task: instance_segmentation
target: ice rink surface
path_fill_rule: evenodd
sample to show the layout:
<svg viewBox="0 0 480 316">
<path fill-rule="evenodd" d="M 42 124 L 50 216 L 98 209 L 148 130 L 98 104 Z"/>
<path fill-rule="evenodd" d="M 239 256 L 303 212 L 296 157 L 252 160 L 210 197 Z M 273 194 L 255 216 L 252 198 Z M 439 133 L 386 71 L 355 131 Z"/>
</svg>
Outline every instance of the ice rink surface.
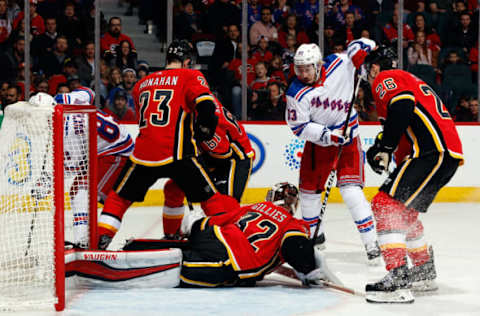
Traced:
<svg viewBox="0 0 480 316">
<path fill-rule="evenodd" d="M 198 289 L 124 288 L 118 286 L 114 288 L 80 285 L 76 282 L 69 284 L 65 311 L 61 313 L 50 311 L 30 313 L 16 313 L 11 315 L 111 315 L 115 316 L 132 315 L 183 315 L 187 316 L 206 315 L 273 315 L 277 316 L 296 315 L 367 315 L 371 316 L 380 315 L 480 315 L 480 248 L 479 244 L 480 204 L 444 203 L 432 204 L 428 213 L 421 215 L 428 241 L 434 246 L 439 290 L 431 294 L 417 297 L 413 304 L 400 305 L 384 304 L 368 304 L 363 298 L 328 289 L 314 289 L 300 288 L 297 284 L 288 282 L 281 276 L 272 274 L 256 288 Z M 324 252 L 330 268 L 346 286 L 362 292 L 367 281 L 373 281 L 383 276 L 386 271 L 382 268 L 371 268 L 366 265 L 366 258 L 359 236 L 344 204 L 329 204 L 326 213 L 326 227 L 327 247 Z M 143 237 L 158 238 L 162 236 L 161 207 L 131 208 L 125 215 L 124 224 L 112 243 L 112 248 L 120 247 L 128 237 Z"/>
</svg>

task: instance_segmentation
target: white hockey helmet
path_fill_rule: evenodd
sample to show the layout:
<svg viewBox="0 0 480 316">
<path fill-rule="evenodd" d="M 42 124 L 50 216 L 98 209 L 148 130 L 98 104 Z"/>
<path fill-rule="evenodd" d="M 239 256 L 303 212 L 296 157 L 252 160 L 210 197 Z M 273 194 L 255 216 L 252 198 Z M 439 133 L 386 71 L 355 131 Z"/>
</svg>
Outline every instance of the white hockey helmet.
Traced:
<svg viewBox="0 0 480 316">
<path fill-rule="evenodd" d="M 298 77 L 297 68 L 299 66 L 313 65 L 315 69 L 316 76 L 315 80 L 317 80 L 320 74 L 321 67 L 322 61 L 322 54 L 318 45 L 312 43 L 310 44 L 302 44 L 297 50 L 294 56 L 294 66 L 295 72 Z"/>
<path fill-rule="evenodd" d="M 57 103 L 54 99 L 53 97 L 46 93 L 42 92 L 39 92 L 31 97 L 30 96 L 29 102 L 32 106 L 39 107 L 53 107 L 57 105 Z"/>
</svg>

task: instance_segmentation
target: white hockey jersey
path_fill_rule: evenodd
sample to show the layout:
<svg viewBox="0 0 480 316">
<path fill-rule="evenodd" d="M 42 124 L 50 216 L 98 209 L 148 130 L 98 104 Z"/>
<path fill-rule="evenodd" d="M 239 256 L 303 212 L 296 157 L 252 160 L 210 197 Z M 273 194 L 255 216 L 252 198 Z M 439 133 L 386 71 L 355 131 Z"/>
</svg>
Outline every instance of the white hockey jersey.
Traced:
<svg viewBox="0 0 480 316">
<path fill-rule="evenodd" d="M 351 42 L 346 52 L 327 56 L 324 60 L 321 73 L 321 80 L 313 85 L 306 85 L 296 78 L 290 85 L 287 91 L 287 104 L 285 118 L 287 123 L 295 135 L 305 140 L 318 144 L 323 128 L 327 127 L 331 130 L 340 129 L 344 126 L 349 107 L 352 101 L 352 96 L 354 88 L 354 82 L 355 68 L 360 66 L 367 53 L 375 47 L 375 42 L 371 40 L 362 38 Z M 354 108 L 349 121 L 351 129 L 350 140 L 358 135 L 358 116 Z"/>
<path fill-rule="evenodd" d="M 112 155 L 130 156 L 134 147 L 134 141 L 132 137 L 128 132 L 124 126 L 122 126 L 110 115 L 101 111 L 97 110 L 96 116 L 97 120 L 97 153 L 99 157 L 103 156 Z M 75 150 L 84 146 L 82 137 L 79 137 L 83 128 L 83 123 L 78 121 L 84 116 L 68 115 L 65 119 L 65 153 L 69 150 Z M 80 87 L 72 92 L 63 94 L 57 94 L 54 99 L 60 104 L 91 105 L 94 99 L 94 93 L 90 88 Z M 67 148 L 68 145 L 73 148 Z"/>
</svg>

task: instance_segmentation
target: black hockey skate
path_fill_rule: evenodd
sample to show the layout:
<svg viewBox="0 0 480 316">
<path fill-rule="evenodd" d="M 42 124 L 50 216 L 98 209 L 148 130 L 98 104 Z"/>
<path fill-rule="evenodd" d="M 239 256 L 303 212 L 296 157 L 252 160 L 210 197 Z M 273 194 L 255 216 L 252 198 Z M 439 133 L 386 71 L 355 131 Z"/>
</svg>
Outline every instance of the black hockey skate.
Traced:
<svg viewBox="0 0 480 316">
<path fill-rule="evenodd" d="M 368 260 L 368 265 L 373 266 L 378 266 L 382 264 L 381 250 L 379 246 L 378 241 L 376 241 L 365 246 Z"/>
<path fill-rule="evenodd" d="M 99 237 L 98 248 L 100 250 L 106 250 L 109 245 L 111 242 L 113 238 L 107 235 L 102 235 Z"/>
<path fill-rule="evenodd" d="M 372 303 L 414 303 L 414 298 L 411 289 L 411 285 L 409 275 L 409 271 L 407 265 L 404 265 L 390 270 L 384 278 L 375 283 L 366 284 L 366 301 Z"/>
<path fill-rule="evenodd" d="M 409 270 L 410 277 L 410 281 L 412 285 L 412 290 L 418 292 L 423 292 L 434 291 L 438 289 L 438 285 L 436 284 L 435 280 L 437 276 L 435 267 L 434 262 L 433 249 L 430 245 L 429 250 L 430 259 L 425 263 L 419 266 L 414 266 Z"/>
<path fill-rule="evenodd" d="M 319 250 L 325 250 L 326 246 L 325 245 L 326 238 L 324 233 L 321 233 L 320 235 L 316 237 L 313 241 L 314 245 L 315 248 Z"/>
</svg>

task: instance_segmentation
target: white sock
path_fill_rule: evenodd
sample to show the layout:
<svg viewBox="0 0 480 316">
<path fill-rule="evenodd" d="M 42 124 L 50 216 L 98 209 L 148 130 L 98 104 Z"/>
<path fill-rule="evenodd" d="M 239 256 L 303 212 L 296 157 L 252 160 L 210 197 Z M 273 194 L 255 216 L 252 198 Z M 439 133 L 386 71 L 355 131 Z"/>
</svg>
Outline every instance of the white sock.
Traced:
<svg viewBox="0 0 480 316">
<path fill-rule="evenodd" d="M 375 222 L 370 204 L 366 199 L 361 187 L 354 185 L 348 185 L 340 187 L 340 192 L 344 201 L 348 208 L 360 234 L 361 239 L 364 245 L 369 244 L 377 240 L 377 236 L 375 228 Z"/>
<path fill-rule="evenodd" d="M 307 222 L 310 226 L 310 237 L 312 237 L 316 229 L 318 221 L 320 211 L 321 207 L 321 194 L 317 194 L 305 193 L 300 191 L 300 201 L 302 216 L 303 220 Z M 320 226 L 318 236 L 324 231 L 324 225 L 323 220 Z"/>
<path fill-rule="evenodd" d="M 84 188 L 80 188 L 75 195 L 71 197 L 71 203 L 73 214 L 73 231 L 74 243 L 87 247 L 89 239 L 89 216 L 88 212 L 89 200 L 89 196 L 88 191 Z"/>
</svg>

